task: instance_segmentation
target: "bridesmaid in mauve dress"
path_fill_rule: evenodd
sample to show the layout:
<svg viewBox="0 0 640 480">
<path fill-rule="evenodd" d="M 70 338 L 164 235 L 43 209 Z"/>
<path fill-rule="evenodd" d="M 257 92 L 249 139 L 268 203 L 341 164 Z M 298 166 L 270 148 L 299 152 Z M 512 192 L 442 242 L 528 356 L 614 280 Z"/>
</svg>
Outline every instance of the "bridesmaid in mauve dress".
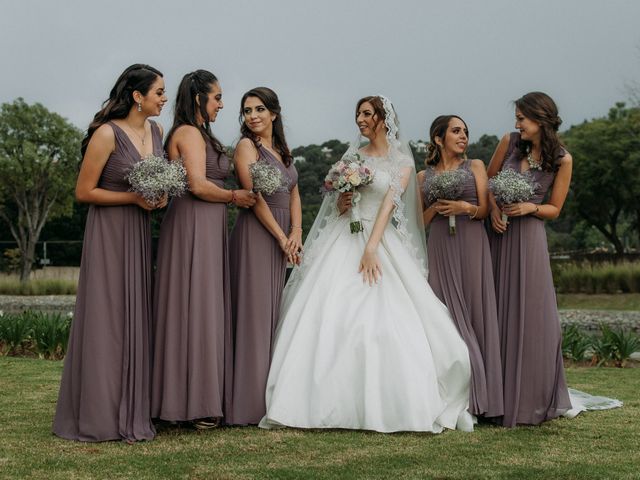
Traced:
<svg viewBox="0 0 640 480">
<path fill-rule="evenodd" d="M 516 132 L 504 136 L 497 147 L 488 169 L 488 176 L 493 178 L 502 168 L 529 173 L 537 184 L 534 196 L 527 202 L 498 206 L 491 194 L 491 227 L 489 235 L 494 271 L 502 356 L 505 410 L 502 425 L 510 427 L 520 424 L 536 425 L 566 413 L 572 408 L 564 374 L 561 344 L 561 331 L 548 251 L 544 220 L 558 218 L 567 195 L 571 177 L 572 157 L 561 145 L 556 133 L 561 123 L 554 100 L 542 92 L 531 92 L 515 101 Z M 509 216 L 508 223 L 501 220 L 502 211 Z"/>
<path fill-rule="evenodd" d="M 264 162 L 278 169 L 282 176 L 281 187 L 271 195 L 260 195 L 252 210 L 240 211 L 231 236 L 230 256 L 233 316 L 235 336 L 233 400 L 229 423 L 240 425 L 257 424 L 265 414 L 265 389 L 271 358 L 272 339 L 278 319 L 281 295 L 284 285 L 287 260 L 292 263 L 299 263 L 302 244 L 301 205 L 297 182 L 297 173 L 285 139 L 278 97 L 273 91 L 265 87 L 257 87 L 248 92 L 242 97 L 240 114 L 242 138 L 236 148 L 234 160 L 239 181 L 244 188 L 254 188 L 248 165 L 258 162 Z"/>
<path fill-rule="evenodd" d="M 220 142 L 214 137 L 209 124 L 214 121 L 223 105 L 221 88 L 216 77 L 208 71 L 198 70 L 184 76 L 178 88 L 173 125 L 167 136 L 166 147 L 170 160 L 181 158 L 187 171 L 190 192 L 181 197 L 172 199 L 161 226 L 153 307 L 154 313 L 154 354 L 152 390 L 152 417 L 168 421 L 193 421 L 198 429 L 215 428 L 230 406 L 233 356 L 232 346 L 230 283 L 227 230 L 227 202 L 246 208 L 255 204 L 255 194 L 246 190 L 226 190 L 223 185 L 229 171 L 229 161 Z"/>
<path fill-rule="evenodd" d="M 487 175 L 482 160 L 465 160 L 464 153 L 468 144 L 468 130 L 465 122 L 459 116 L 448 115 L 435 118 L 430 129 L 430 141 L 426 169 L 418 174 L 425 208 L 424 215 L 425 224 L 430 224 L 427 248 L 429 269 L 429 283 L 440 300 L 447 306 L 458 329 L 468 348 L 471 366 L 471 383 L 469 405 L 469 412 L 477 416 L 496 417 L 503 415 L 502 369 L 500 355 L 495 294 L 491 258 L 487 236 L 481 221 L 488 213 Z M 430 182 L 440 173 L 457 169 L 468 172 L 460 200 L 442 200 L 431 203 L 428 199 Z M 455 215 L 456 235 L 449 235 L 449 215 Z"/>
<path fill-rule="evenodd" d="M 140 196 L 127 190 L 131 187 L 125 178 L 132 165 L 148 154 L 163 155 L 162 134 L 159 126 L 146 118 L 159 115 L 166 100 L 163 75 L 151 66 L 136 64 L 126 69 L 119 78 L 102 110 L 97 113 L 82 144 L 83 159 L 76 187 L 77 201 L 91 203 L 86 224 L 77 297 L 52 432 L 63 438 L 84 441 L 122 440 L 128 442 L 153 439 L 155 434 L 150 412 L 152 291 L 151 280 L 152 266 L 149 210 L 166 205 L 166 199 L 153 206 Z"/>
</svg>

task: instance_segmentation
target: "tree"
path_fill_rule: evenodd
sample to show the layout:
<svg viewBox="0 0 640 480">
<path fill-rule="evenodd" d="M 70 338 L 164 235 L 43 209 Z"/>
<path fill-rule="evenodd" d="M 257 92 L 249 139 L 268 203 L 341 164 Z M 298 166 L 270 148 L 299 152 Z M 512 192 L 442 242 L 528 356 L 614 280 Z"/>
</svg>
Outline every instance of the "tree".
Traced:
<svg viewBox="0 0 640 480">
<path fill-rule="evenodd" d="M 636 219 L 634 226 L 640 236 L 640 213 L 639 209 L 640 185 L 640 108 L 627 108 L 624 103 L 618 103 L 610 111 L 607 117 L 595 119 L 570 128 L 563 136 L 569 150 L 574 158 L 573 167 L 573 178 L 570 199 L 570 207 L 576 210 L 581 217 L 600 231 L 614 247 L 618 255 L 622 255 L 624 251 L 622 224 L 627 220 Z"/>
<path fill-rule="evenodd" d="M 20 279 L 22 283 L 28 280 L 35 257 L 35 247 L 43 227 L 48 219 L 71 215 L 74 200 L 73 189 L 80 158 L 79 152 L 82 133 L 65 119 L 38 103 L 29 106 L 21 97 L 10 103 L 5 103 L 0 106 L 0 186 L 0 219 L 8 225 L 21 253 Z"/>
<path fill-rule="evenodd" d="M 469 144 L 467 151 L 467 157 L 473 159 L 481 159 L 487 166 L 499 142 L 499 138 L 494 135 L 483 134 L 476 142 Z"/>
</svg>

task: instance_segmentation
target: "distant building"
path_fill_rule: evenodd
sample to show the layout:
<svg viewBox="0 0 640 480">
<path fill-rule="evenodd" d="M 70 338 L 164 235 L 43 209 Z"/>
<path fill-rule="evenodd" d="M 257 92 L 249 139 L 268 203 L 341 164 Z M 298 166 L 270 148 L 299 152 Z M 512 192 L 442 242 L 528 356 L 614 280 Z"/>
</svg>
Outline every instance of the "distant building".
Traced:
<svg viewBox="0 0 640 480">
<path fill-rule="evenodd" d="M 412 141 L 413 142 L 410 142 L 412 147 L 414 148 L 416 152 L 421 153 L 425 153 L 427 150 L 427 144 L 421 141 L 416 142 Z"/>
<path fill-rule="evenodd" d="M 306 160 L 304 156 L 296 156 L 293 158 L 293 162 L 294 164 L 299 163 L 304 163 Z"/>
<path fill-rule="evenodd" d="M 330 157 L 333 151 L 332 149 L 325 146 L 326 147 L 322 147 L 321 151 L 325 156 L 326 157 Z"/>
</svg>

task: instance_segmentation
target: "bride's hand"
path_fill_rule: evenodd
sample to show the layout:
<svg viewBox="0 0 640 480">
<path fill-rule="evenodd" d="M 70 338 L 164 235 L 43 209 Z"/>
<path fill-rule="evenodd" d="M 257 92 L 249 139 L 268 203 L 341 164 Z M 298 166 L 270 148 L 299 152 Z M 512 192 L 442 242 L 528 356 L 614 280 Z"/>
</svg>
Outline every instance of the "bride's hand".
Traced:
<svg viewBox="0 0 640 480">
<path fill-rule="evenodd" d="M 352 202 L 353 192 L 344 192 L 339 195 L 337 202 L 337 207 L 340 214 L 341 215 L 345 213 L 352 206 Z"/>
<path fill-rule="evenodd" d="M 358 273 L 362 273 L 363 277 L 363 283 L 368 282 L 370 286 L 377 282 L 382 276 L 381 266 L 376 253 L 365 250 L 360 262 Z"/>
</svg>

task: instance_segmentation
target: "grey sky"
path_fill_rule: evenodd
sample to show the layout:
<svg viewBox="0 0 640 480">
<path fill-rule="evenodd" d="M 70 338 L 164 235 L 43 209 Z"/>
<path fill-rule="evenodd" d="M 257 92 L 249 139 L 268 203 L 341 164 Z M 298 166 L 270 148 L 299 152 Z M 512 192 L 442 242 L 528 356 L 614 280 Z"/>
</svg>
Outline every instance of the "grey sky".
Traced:
<svg viewBox="0 0 640 480">
<path fill-rule="evenodd" d="M 636 0 L 501 0 L 473 1 L 367 0 L 173 1 L 95 0 L 0 0 L 0 103 L 22 96 L 29 102 L 38 101 L 85 129 L 123 68 L 135 62 L 149 63 L 164 72 L 171 104 L 159 119 L 166 129 L 170 124 L 173 95 L 182 75 L 198 67 L 212 70 L 221 80 L 226 105 L 213 129 L 225 144 L 237 140 L 239 100 L 243 92 L 259 84 L 274 88 L 281 98 L 290 146 L 327 141 L 333 138 L 348 140 L 354 134 L 353 111 L 356 99 L 368 94 L 384 93 L 395 103 L 406 138 L 426 138 L 428 125 L 437 114 L 458 113 L 468 121 L 474 141 L 483 133 L 499 135 L 513 128 L 512 100 L 531 90 L 544 90 L 558 102 L 565 127 L 605 113 L 617 101 L 626 100 L 625 84 L 640 80 L 640 3 Z"/>
</svg>

